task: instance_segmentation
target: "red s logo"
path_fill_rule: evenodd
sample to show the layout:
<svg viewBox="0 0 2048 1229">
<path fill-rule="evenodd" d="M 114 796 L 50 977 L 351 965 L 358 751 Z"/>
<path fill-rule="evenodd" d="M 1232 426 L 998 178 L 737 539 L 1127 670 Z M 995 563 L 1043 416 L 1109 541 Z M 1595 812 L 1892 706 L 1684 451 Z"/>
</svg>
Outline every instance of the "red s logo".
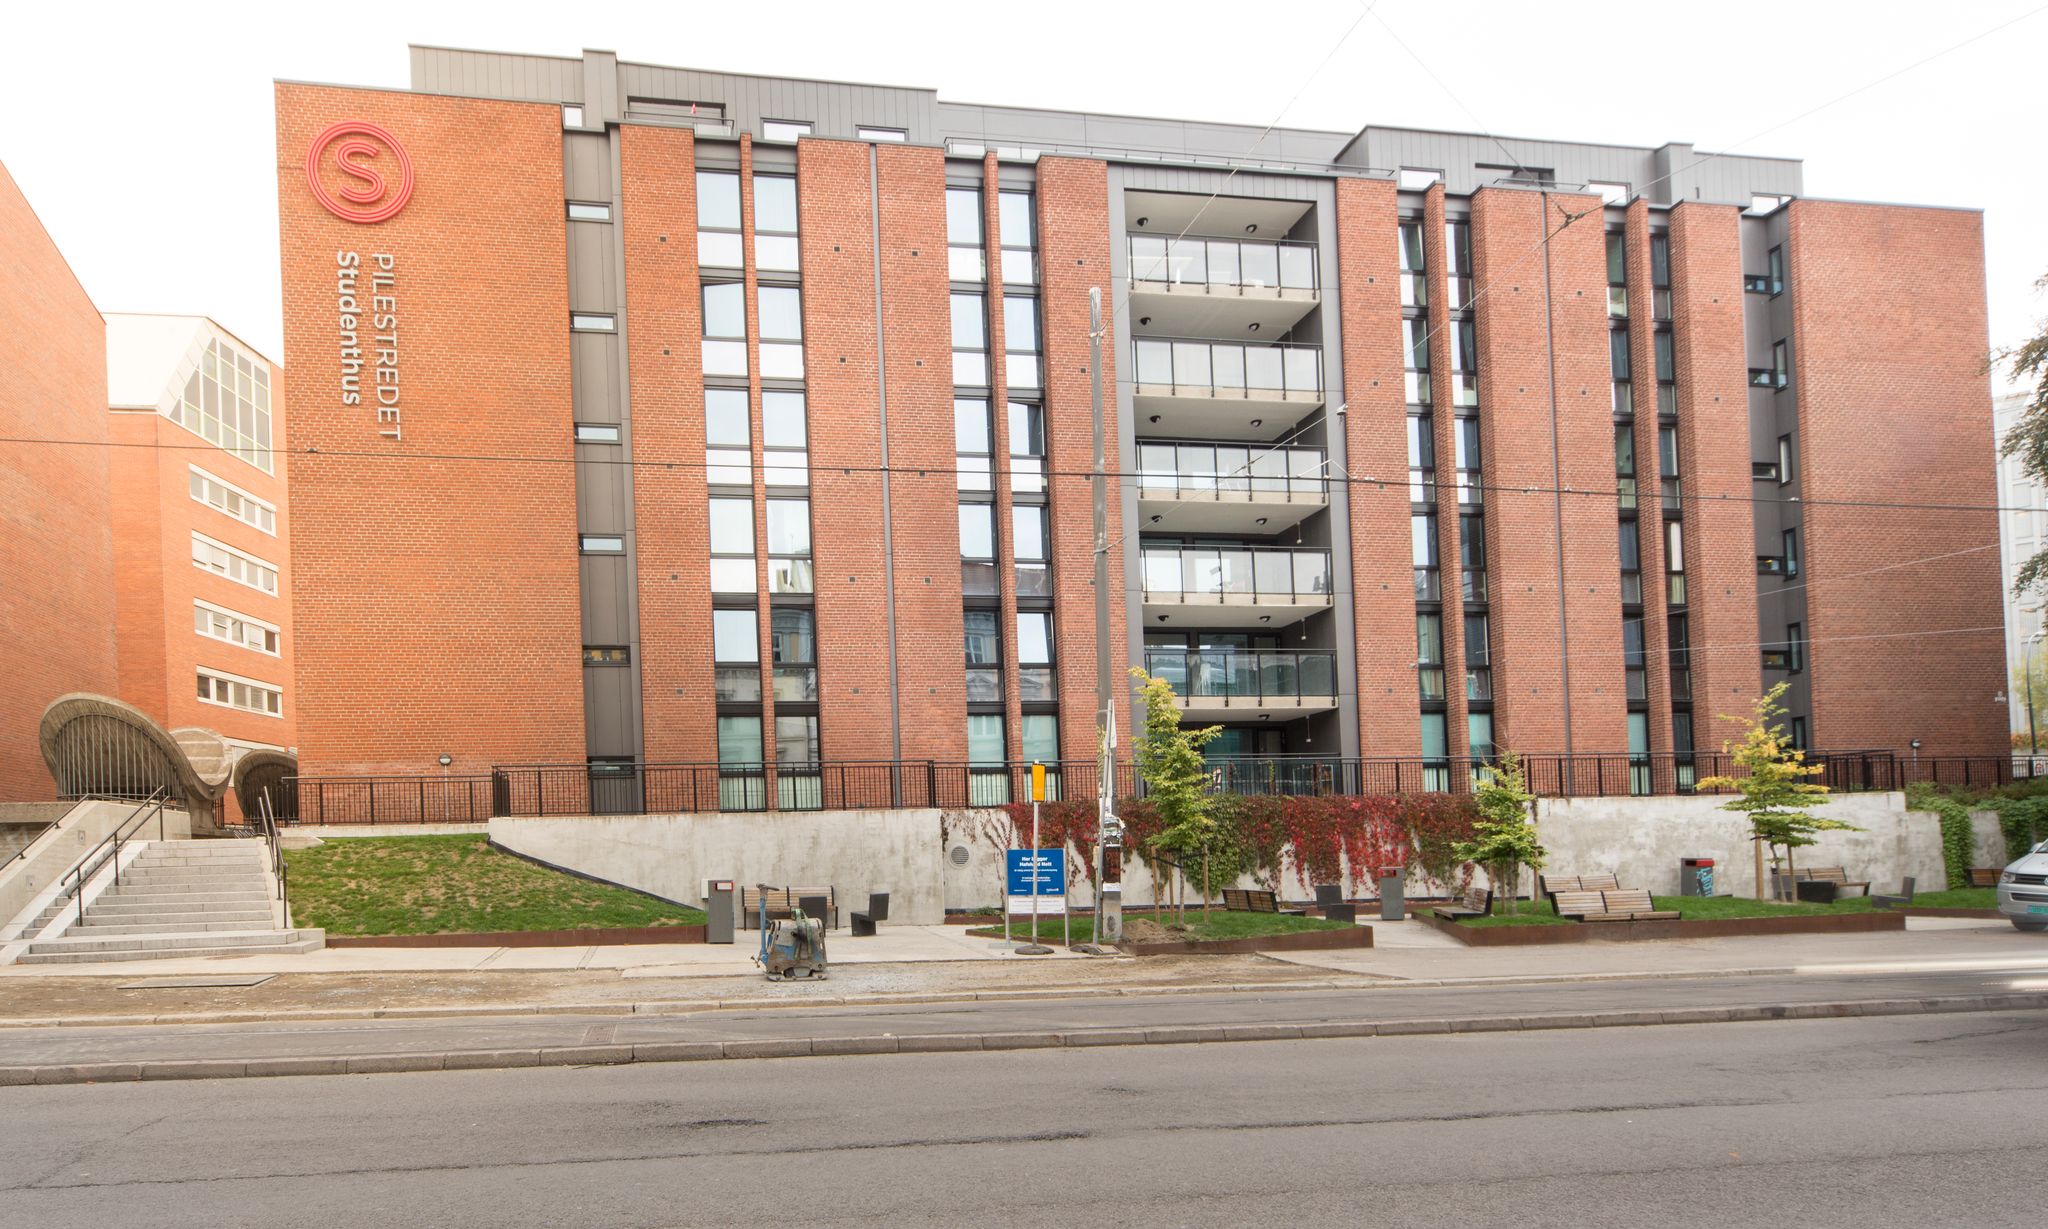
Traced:
<svg viewBox="0 0 2048 1229">
<path fill-rule="evenodd" d="M 345 220 L 366 224 L 381 222 L 395 215 L 405 206 L 414 188 L 414 172 L 408 153 L 386 129 L 363 121 L 342 121 L 328 127 L 315 138 L 309 150 L 306 165 L 308 185 L 315 199 L 328 211 Z M 323 164 L 332 149 L 332 173 L 337 171 L 342 181 L 332 189 L 323 181 Z M 378 164 L 397 176 L 395 189 Z"/>
</svg>

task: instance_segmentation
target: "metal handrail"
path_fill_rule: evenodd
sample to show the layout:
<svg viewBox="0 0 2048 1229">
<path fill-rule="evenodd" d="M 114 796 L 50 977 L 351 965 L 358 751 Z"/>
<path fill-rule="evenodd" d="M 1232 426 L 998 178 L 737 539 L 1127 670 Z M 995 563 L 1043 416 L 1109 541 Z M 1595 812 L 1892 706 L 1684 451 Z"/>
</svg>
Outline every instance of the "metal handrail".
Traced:
<svg viewBox="0 0 2048 1229">
<path fill-rule="evenodd" d="M 1335 654 L 1326 650 L 1273 650 L 1169 649 L 1149 648 L 1144 652 L 1147 673 L 1168 679 L 1182 699 L 1214 699 L 1258 701 L 1269 699 L 1333 699 L 1337 696 Z"/>
<path fill-rule="evenodd" d="M 1327 598 L 1331 593 L 1331 555 L 1326 549 L 1211 546 L 1148 546 L 1141 549 L 1140 573 L 1144 596 L 1175 594 L 1184 599 L 1213 597 L 1220 603 L 1230 596 L 1312 597 Z M 1260 560 L 1285 559 L 1286 576 L 1272 575 L 1273 567 L 1261 569 Z M 1170 556 L 1175 577 L 1154 574 L 1155 561 L 1164 566 Z M 1311 567 L 1306 577 L 1296 562 L 1304 557 L 1320 561 L 1320 568 Z M 1213 576 L 1202 570 L 1213 566 Z"/>
<path fill-rule="evenodd" d="M 1139 441 L 1139 495 L 1142 500 L 1156 492 L 1171 491 L 1178 497 L 1203 494 L 1216 501 L 1251 501 L 1278 497 L 1286 502 L 1301 500 L 1323 504 L 1328 499 L 1327 452 L 1319 447 L 1147 440 Z M 1297 473 L 1294 468 L 1297 459 L 1313 457 L 1313 473 Z M 1170 465 L 1158 465 L 1162 452 L 1170 456 Z"/>
<path fill-rule="evenodd" d="M 1295 343 L 1250 344 L 1195 338 L 1133 338 L 1132 370 L 1134 383 L 1142 388 L 1181 390 L 1206 390 L 1209 394 L 1234 393 L 1248 397 L 1254 394 L 1312 394 L 1319 398 L 1324 392 L 1321 346 Z"/>
<path fill-rule="evenodd" d="M 278 895 L 284 911 L 282 920 L 286 926 L 290 924 L 290 916 L 287 879 L 288 871 L 282 855 L 281 835 L 272 810 L 268 790 L 258 794 L 258 810 L 268 848 L 273 872 L 278 884 Z"/>
<path fill-rule="evenodd" d="M 110 858 L 114 861 L 115 885 L 119 884 L 119 858 L 121 842 L 149 818 L 146 813 L 153 809 L 159 824 L 159 840 L 164 839 L 163 812 L 166 799 L 165 791 L 159 787 L 131 814 L 116 824 L 110 834 L 79 859 L 60 879 L 59 900 L 77 897 L 79 910 L 79 923 L 83 925 L 85 904 L 82 889 Z M 104 856 L 100 853 L 111 845 L 111 851 Z M 62 887 L 67 881 L 71 886 Z"/>
<path fill-rule="evenodd" d="M 1319 265 L 1315 243 L 1283 240 L 1245 240 L 1191 236 L 1173 240 L 1161 236 L 1127 235 L 1129 279 L 1136 286 L 1160 285 L 1262 290 L 1320 291 Z M 1247 248 L 1262 254 L 1271 250 L 1271 280 L 1244 277 L 1247 266 L 1244 255 Z M 1304 271 L 1288 259 L 1289 252 L 1308 256 L 1305 280 L 1301 275 Z M 1219 266 L 1234 267 L 1237 276 L 1218 278 Z M 1195 257 L 1200 256 L 1201 266 L 1197 275 L 1190 276 Z M 1217 260 L 1217 254 L 1227 254 L 1231 259 Z"/>
</svg>

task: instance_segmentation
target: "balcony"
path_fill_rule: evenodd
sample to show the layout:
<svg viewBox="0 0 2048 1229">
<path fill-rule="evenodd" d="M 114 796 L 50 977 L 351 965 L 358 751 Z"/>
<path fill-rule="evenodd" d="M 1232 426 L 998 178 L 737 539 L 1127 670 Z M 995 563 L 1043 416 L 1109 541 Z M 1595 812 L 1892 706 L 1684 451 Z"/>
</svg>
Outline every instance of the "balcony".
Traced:
<svg viewBox="0 0 2048 1229">
<path fill-rule="evenodd" d="M 1175 531 L 1250 534 L 1277 532 L 1328 506 L 1327 458 L 1320 448 L 1263 448 L 1253 445 L 1139 442 L 1139 507 L 1143 525 L 1155 517 L 1169 517 Z"/>
<path fill-rule="evenodd" d="M 1237 440 L 1274 440 L 1288 431 L 1307 412 L 1323 404 L 1321 348 L 1308 345 L 1264 345 L 1141 337 L 1133 339 L 1133 393 L 1140 434 Z"/>
<path fill-rule="evenodd" d="M 1141 578 L 1146 626 L 1184 627 L 1287 626 L 1332 605 L 1331 557 L 1328 551 L 1305 549 L 1191 546 L 1152 546 L 1142 549 Z"/>
<path fill-rule="evenodd" d="M 1318 254 L 1314 244 L 1273 241 L 1128 235 L 1130 312 L 1134 321 L 1149 321 L 1141 327 L 1153 334 L 1242 337 L 1251 328 L 1274 336 L 1294 326 L 1320 303 Z"/>
<path fill-rule="evenodd" d="M 1146 649 L 1146 672 L 1171 683 L 1186 716 L 1202 722 L 1237 721 L 1259 717 L 1286 717 L 1335 709 L 1337 702 L 1335 653 L 1327 651 L 1273 651 Z"/>
</svg>

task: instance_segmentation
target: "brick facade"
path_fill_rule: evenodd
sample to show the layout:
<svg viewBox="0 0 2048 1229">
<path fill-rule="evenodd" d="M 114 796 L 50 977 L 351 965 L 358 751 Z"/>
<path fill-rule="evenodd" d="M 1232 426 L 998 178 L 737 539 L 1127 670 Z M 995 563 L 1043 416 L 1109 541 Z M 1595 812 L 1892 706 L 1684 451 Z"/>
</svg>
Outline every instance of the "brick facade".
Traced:
<svg viewBox="0 0 2048 1229">
<path fill-rule="evenodd" d="M 1872 502 L 1993 506 L 1996 502 L 1989 396 L 1982 218 L 1977 212 L 1799 200 L 1790 205 L 1787 255 L 1793 312 L 1792 375 L 1798 422 L 1814 746 L 1837 748 L 1903 748 L 1917 738 L 1927 754 L 1987 754 L 2008 745 L 1997 531 L 1993 512 L 1867 506 Z"/>
<path fill-rule="evenodd" d="M 115 692 L 118 685 L 113 621 L 115 558 L 107 510 L 110 493 L 104 322 L 11 177 L 0 167 L 0 356 L 0 436 L 52 442 L 8 445 L 0 473 L 0 635 L 12 648 L 0 677 L 0 801 L 54 798 L 55 789 L 38 748 L 37 725 L 48 702 L 69 691 Z"/>
<path fill-rule="evenodd" d="M 440 753 L 455 756 L 455 771 L 478 771 L 495 762 L 580 761 L 584 740 L 560 111 L 551 106 L 279 83 L 276 94 L 285 332 L 292 349 L 284 388 L 297 422 L 288 477 L 298 502 L 293 531 L 300 738 L 304 773 L 432 771 Z M 382 439 L 370 407 L 341 405 L 338 385 L 336 252 L 396 255 L 404 440 Z M 409 205 L 373 226 L 346 222 L 325 211 L 308 190 L 303 161 L 316 134 L 342 118 L 382 124 L 408 149 L 418 177 Z"/>
</svg>

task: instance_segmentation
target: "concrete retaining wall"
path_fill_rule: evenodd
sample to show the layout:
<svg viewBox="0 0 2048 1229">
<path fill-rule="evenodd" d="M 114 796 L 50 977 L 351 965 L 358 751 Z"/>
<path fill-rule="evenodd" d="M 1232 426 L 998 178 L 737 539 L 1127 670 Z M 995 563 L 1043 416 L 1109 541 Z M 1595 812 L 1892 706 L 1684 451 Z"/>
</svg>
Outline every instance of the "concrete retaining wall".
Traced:
<svg viewBox="0 0 2048 1229">
<path fill-rule="evenodd" d="M 137 806 L 134 802 L 93 800 L 67 805 L 68 811 L 56 827 L 44 832 L 27 846 L 23 856 L 0 867 L 0 928 L 6 927 L 50 886 L 119 825 L 134 815 Z M 165 809 L 162 835 L 167 839 L 182 839 L 191 836 L 190 819 L 185 811 Z M 153 840 L 160 834 L 154 817 L 133 834 L 140 839 Z"/>
<path fill-rule="evenodd" d="M 937 924 L 944 920 L 940 812 L 928 809 L 553 818 L 494 818 L 487 825 L 491 839 L 505 848 L 552 865 L 684 903 L 702 905 L 707 880 L 728 878 L 743 886 L 763 882 L 796 887 L 829 886 L 837 891 L 842 913 L 863 907 L 870 892 L 891 893 L 891 920 L 912 924 Z"/>
</svg>

